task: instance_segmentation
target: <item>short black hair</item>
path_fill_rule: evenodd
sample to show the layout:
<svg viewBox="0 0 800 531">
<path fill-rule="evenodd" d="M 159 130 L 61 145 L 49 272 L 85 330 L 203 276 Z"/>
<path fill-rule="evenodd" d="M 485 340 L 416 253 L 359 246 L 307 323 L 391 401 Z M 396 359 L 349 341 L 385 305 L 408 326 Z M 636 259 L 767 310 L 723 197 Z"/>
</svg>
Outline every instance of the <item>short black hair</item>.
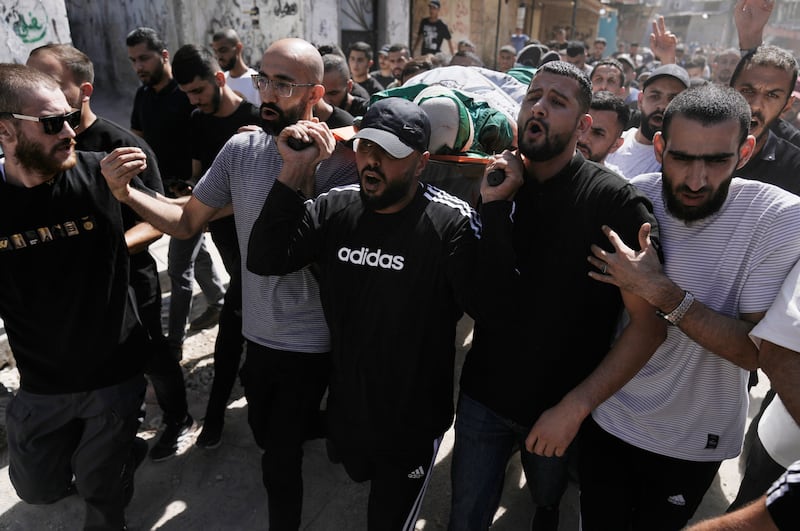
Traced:
<svg viewBox="0 0 800 531">
<path fill-rule="evenodd" d="M 618 60 L 612 57 L 607 57 L 593 64 L 593 68 L 595 69 L 601 66 L 608 66 L 612 67 L 616 69 L 620 72 L 624 86 L 625 80 L 625 72 L 622 63 Z"/>
<path fill-rule="evenodd" d="M 585 72 L 570 63 L 562 61 L 551 61 L 542 65 L 536 72 L 533 77 L 537 76 L 541 73 L 549 73 L 574 79 L 578 83 L 579 87 L 577 100 L 581 112 L 586 113 L 590 107 L 592 99 L 592 92 L 591 81 Z"/>
<path fill-rule="evenodd" d="M 333 43 L 327 43 L 323 44 L 317 45 L 317 49 L 321 56 L 332 54 L 337 55 L 343 58 L 347 59 L 347 58 L 342 50 L 337 44 Z"/>
<path fill-rule="evenodd" d="M 733 86 L 743 70 L 749 65 L 764 66 L 774 67 L 790 74 L 790 82 L 788 86 L 787 99 L 791 95 L 798 77 L 798 62 L 790 52 L 782 48 L 771 45 L 761 45 L 754 51 L 745 55 L 740 60 L 735 69 L 730 81 L 730 85 Z"/>
<path fill-rule="evenodd" d="M 586 51 L 585 44 L 581 41 L 574 40 L 567 42 L 566 51 L 567 55 L 571 57 L 575 57 L 579 55 L 585 55 Z"/>
<path fill-rule="evenodd" d="M 181 47 L 175 54 L 172 61 L 173 74 L 176 82 L 180 85 L 190 83 L 197 77 L 213 83 L 215 79 L 215 74 L 221 70 L 216 58 L 208 51 L 192 44 L 188 44 Z"/>
<path fill-rule="evenodd" d="M 409 56 L 409 50 L 407 45 L 400 43 L 395 43 L 390 46 L 387 53 L 404 52 L 404 56 L 408 58 Z"/>
<path fill-rule="evenodd" d="M 349 80 L 351 76 L 347 60 L 344 58 L 336 54 L 327 54 L 322 56 L 324 73 L 335 71 L 339 73 L 345 81 Z"/>
<path fill-rule="evenodd" d="M 212 37 L 212 42 L 216 42 L 221 40 L 225 40 L 235 45 L 241 42 L 241 41 L 236 31 L 231 28 L 225 28 L 227 29 L 222 29 L 214 33 Z"/>
<path fill-rule="evenodd" d="M 630 109 L 623 99 L 615 95 L 608 91 L 599 91 L 593 94 L 590 106 L 590 110 L 611 111 L 617 114 L 617 122 L 622 130 L 625 130 L 630 118 Z"/>
<path fill-rule="evenodd" d="M 140 27 L 131 31 L 126 38 L 126 46 L 131 47 L 136 46 L 142 43 L 146 44 L 148 49 L 159 53 L 167 49 L 166 41 L 160 38 L 154 29 L 146 27 Z"/>
<path fill-rule="evenodd" d="M 358 41 L 353 43 L 348 47 L 347 58 L 349 59 L 350 55 L 352 51 L 363 52 L 365 56 L 368 61 L 373 59 L 373 51 L 371 46 L 367 43 L 363 41 Z"/>
<path fill-rule="evenodd" d="M 750 106 L 742 95 L 732 88 L 711 83 L 705 85 L 684 90 L 671 101 L 664 114 L 661 134 L 664 139 L 668 138 L 671 122 L 674 116 L 678 115 L 706 125 L 714 125 L 733 120 L 739 121 L 739 146 L 743 143 L 748 136 L 751 118 Z"/>
</svg>

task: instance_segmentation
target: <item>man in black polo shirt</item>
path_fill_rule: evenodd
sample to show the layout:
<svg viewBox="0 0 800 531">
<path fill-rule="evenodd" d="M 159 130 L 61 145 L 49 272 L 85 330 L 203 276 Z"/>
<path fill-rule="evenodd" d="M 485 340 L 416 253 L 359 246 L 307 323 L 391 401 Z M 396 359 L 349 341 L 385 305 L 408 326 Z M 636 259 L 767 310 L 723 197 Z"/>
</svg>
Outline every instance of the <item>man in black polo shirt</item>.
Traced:
<svg viewBox="0 0 800 531">
<path fill-rule="evenodd" d="M 173 78 L 166 45 L 152 28 L 138 28 L 127 34 L 126 43 L 131 63 L 142 83 L 136 93 L 131 119 L 132 131 L 144 138 L 156 153 L 160 171 L 168 192 L 183 194 L 187 191 L 178 185 L 191 177 L 191 154 L 189 117 L 194 108 Z M 169 347 L 175 357 L 180 359 L 192 297 L 192 276 L 197 279 L 208 303 L 208 310 L 200 324 L 192 323 L 194 328 L 204 328 L 215 324 L 222 306 L 224 290 L 204 243 L 204 236 L 202 232 L 186 240 L 170 239 L 168 269 L 171 285 L 168 333 Z M 176 453 L 178 442 L 192 431 L 195 422 L 188 413 L 183 419 L 164 418 L 165 429 L 160 441 L 151 451 L 151 457 L 155 460 L 167 459 Z"/>
<path fill-rule="evenodd" d="M 249 125 L 260 125 L 260 110 L 233 91 L 226 83 L 227 78 L 214 57 L 208 52 L 193 45 L 185 45 L 176 52 L 173 61 L 173 72 L 181 91 L 187 94 L 190 103 L 196 106 L 191 116 L 192 180 L 197 182 L 211 165 L 222 147 L 241 127 Z M 244 341 L 242 334 L 241 301 L 241 261 L 233 215 L 209 222 L 209 230 L 230 276 L 230 280 L 219 322 L 219 328 L 214 353 L 214 375 L 202 431 L 196 442 L 198 446 L 209 449 L 216 448 L 221 442 L 225 410 L 239 367 Z"/>
<path fill-rule="evenodd" d="M 665 327 L 651 306 L 637 296 L 591 280 L 587 252 L 592 244 L 611 250 L 601 228 L 606 225 L 614 228 L 628 244 L 636 245 L 642 223 L 656 224 L 649 201 L 621 177 L 576 153 L 577 140 L 593 123 L 588 111 L 592 95 L 588 76 L 572 64 L 557 61 L 541 66 L 532 79 L 518 117 L 519 152 L 506 151 L 491 163 L 488 171 L 505 170 L 506 179 L 500 185 L 481 187 L 482 246 L 494 257 L 495 270 L 483 277 L 494 286 L 492 300 L 482 301 L 480 308 L 493 308 L 492 322 L 477 316 L 472 347 L 463 367 L 456 421 L 452 471 L 453 495 L 450 530 L 487 529 L 500 501 L 506 465 L 516 445 L 520 446 L 521 460 L 537 508 L 532 530 L 555 530 L 558 526 L 558 505 L 567 484 L 567 466 L 580 426 L 591 410 L 632 378 L 666 335 Z M 615 342 L 616 323 L 623 309 L 631 318 Z"/>
</svg>

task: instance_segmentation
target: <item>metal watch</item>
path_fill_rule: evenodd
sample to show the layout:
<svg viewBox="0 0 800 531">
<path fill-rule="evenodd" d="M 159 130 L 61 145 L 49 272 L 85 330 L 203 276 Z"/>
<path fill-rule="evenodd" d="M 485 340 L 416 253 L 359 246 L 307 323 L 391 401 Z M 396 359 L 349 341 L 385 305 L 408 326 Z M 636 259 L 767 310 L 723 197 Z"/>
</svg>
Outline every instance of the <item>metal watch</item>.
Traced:
<svg viewBox="0 0 800 531">
<path fill-rule="evenodd" d="M 675 309 L 668 313 L 661 312 L 660 310 L 656 310 L 657 315 L 669 322 L 672 326 L 677 326 L 689 309 L 695 300 L 694 296 L 689 291 L 684 291 L 684 297 L 680 303 Z"/>
</svg>

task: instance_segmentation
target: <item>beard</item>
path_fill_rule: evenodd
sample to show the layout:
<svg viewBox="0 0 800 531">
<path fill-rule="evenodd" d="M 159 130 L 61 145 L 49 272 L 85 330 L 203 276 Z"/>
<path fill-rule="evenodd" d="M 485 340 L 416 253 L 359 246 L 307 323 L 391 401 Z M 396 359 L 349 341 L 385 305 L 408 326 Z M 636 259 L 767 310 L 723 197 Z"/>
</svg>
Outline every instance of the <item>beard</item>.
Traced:
<svg viewBox="0 0 800 531">
<path fill-rule="evenodd" d="M 228 61 L 224 63 L 220 62 L 219 64 L 221 69 L 226 72 L 232 70 L 232 69 L 236 64 L 236 57 L 234 56 Z"/>
<path fill-rule="evenodd" d="M 262 103 L 260 108 L 262 117 L 262 129 L 268 134 L 275 136 L 279 135 L 282 130 L 287 126 L 295 124 L 302 118 L 305 108 L 305 101 L 295 106 L 284 111 L 273 103 Z M 266 108 L 276 114 L 278 118 L 271 120 L 263 119 L 263 114 Z"/>
<path fill-rule="evenodd" d="M 164 76 L 164 67 L 163 63 L 159 62 L 157 68 L 153 72 L 149 74 L 147 81 L 144 83 L 148 86 L 154 86 L 159 84 L 163 80 Z"/>
<path fill-rule="evenodd" d="M 563 153 L 567 149 L 573 133 L 578 124 L 578 120 L 576 120 L 574 127 L 567 132 L 551 135 L 548 123 L 541 121 L 537 121 L 543 132 L 543 139 L 538 146 L 532 142 L 527 141 L 525 133 L 528 129 L 528 125 L 530 121 L 525 123 L 524 127 L 520 128 L 522 140 L 519 143 L 519 150 L 527 158 L 533 161 L 540 162 L 549 160 Z"/>
<path fill-rule="evenodd" d="M 408 196 L 410 187 L 413 186 L 413 176 L 415 168 L 411 168 L 399 179 L 391 182 L 386 179 L 385 174 L 381 171 L 380 167 L 365 167 L 360 173 L 360 195 L 363 205 L 368 209 L 374 211 L 382 210 L 398 203 Z M 378 195 L 371 195 L 364 191 L 363 184 L 363 180 L 367 178 L 365 172 L 371 172 L 380 176 L 385 184 L 383 192 Z"/>
<path fill-rule="evenodd" d="M 222 90 L 223 89 L 219 88 L 213 92 L 211 104 L 212 108 L 211 113 L 212 115 L 217 113 L 220 107 L 221 103 L 221 94 Z"/>
<path fill-rule="evenodd" d="M 724 204 L 727 198 L 732 176 L 722 182 L 718 188 L 714 190 L 709 187 L 705 187 L 699 192 L 710 192 L 711 194 L 708 200 L 703 204 L 696 206 L 687 206 L 680 202 L 678 198 L 679 193 L 689 193 L 693 192 L 685 185 L 681 185 L 675 188 L 664 168 L 662 168 L 662 194 L 668 211 L 676 218 L 688 223 L 704 219 L 718 212 Z"/>
<path fill-rule="evenodd" d="M 661 131 L 661 126 L 654 126 L 650 124 L 650 118 L 657 114 L 662 114 L 657 111 L 655 111 L 648 115 L 642 115 L 640 125 L 640 130 L 642 134 L 648 141 L 652 142 L 654 137 L 655 133 Z"/>
<path fill-rule="evenodd" d="M 62 161 L 58 159 L 57 152 L 60 150 L 75 145 L 74 139 L 66 139 L 53 146 L 48 154 L 42 145 L 27 138 L 24 134 L 20 133 L 18 137 L 18 143 L 15 152 L 15 156 L 20 165 L 30 171 L 46 177 L 52 177 L 75 166 L 77 162 L 77 156 L 74 150 L 67 159 Z"/>
</svg>

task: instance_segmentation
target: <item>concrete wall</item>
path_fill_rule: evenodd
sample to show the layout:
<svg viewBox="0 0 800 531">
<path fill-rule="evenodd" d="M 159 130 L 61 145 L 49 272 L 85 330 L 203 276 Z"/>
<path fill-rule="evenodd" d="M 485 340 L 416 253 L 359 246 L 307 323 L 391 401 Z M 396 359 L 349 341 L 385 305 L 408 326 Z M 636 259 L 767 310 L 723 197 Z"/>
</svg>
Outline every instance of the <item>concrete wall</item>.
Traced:
<svg viewBox="0 0 800 531">
<path fill-rule="evenodd" d="M 0 62 L 24 63 L 27 59 L 30 50 L 42 45 L 50 43 L 67 43 L 71 42 L 70 32 L 64 0 L 4 0 L 0 5 Z"/>
<path fill-rule="evenodd" d="M 168 49 L 173 52 L 186 43 L 209 46 L 213 33 L 222 28 L 231 27 L 237 31 L 245 46 L 245 59 L 251 66 L 257 66 L 265 49 L 275 40 L 286 37 L 300 37 L 316 43 L 339 42 L 338 3 L 307 0 L 223 0 L 156 0 L 149 2 L 138 0 L 120 0 L 116 2 L 88 2 L 84 0 L 65 0 L 74 45 L 89 55 L 95 64 L 97 88 L 101 95 L 113 94 L 118 96 L 121 103 L 128 105 L 138 85 L 138 81 L 129 65 L 124 38 L 130 30 L 140 26 L 151 26 L 167 41 Z"/>
</svg>

